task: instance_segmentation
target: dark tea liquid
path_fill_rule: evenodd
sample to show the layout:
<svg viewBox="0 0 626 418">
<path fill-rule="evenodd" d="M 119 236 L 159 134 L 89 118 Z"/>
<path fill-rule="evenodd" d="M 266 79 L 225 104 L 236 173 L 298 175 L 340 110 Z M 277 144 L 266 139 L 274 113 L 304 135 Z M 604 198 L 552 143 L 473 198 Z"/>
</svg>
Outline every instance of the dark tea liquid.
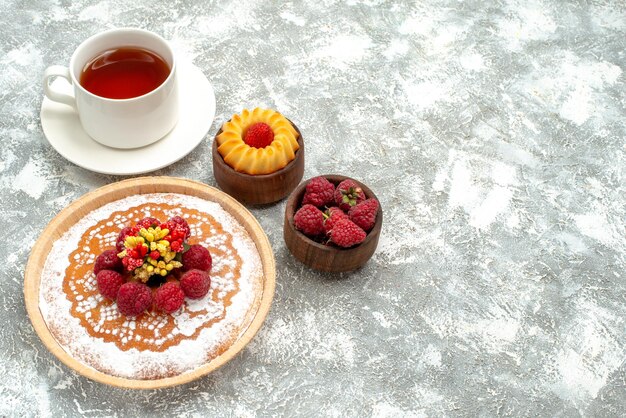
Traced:
<svg viewBox="0 0 626 418">
<path fill-rule="evenodd" d="M 88 91 L 98 96 L 113 99 L 128 99 L 146 94 L 160 86 L 170 74 L 170 68 L 163 58 L 149 50 L 137 47 L 121 47 L 105 51 L 94 58 L 85 65 L 80 77 L 80 84 Z"/>
</svg>

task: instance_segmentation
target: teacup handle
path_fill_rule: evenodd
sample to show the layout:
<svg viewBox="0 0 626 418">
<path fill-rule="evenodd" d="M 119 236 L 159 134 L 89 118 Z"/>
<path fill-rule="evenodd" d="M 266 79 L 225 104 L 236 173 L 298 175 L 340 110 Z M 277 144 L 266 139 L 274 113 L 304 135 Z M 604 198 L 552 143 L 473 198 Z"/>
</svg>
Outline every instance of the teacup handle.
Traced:
<svg viewBox="0 0 626 418">
<path fill-rule="evenodd" d="M 66 79 L 71 86 L 72 82 L 70 73 L 68 68 L 60 65 L 54 65 L 47 68 L 44 73 L 43 82 L 44 92 L 47 98 L 53 101 L 69 105 L 74 108 L 76 108 L 75 98 L 68 94 L 58 91 L 51 86 L 51 78 L 58 77 L 62 77 Z"/>
</svg>

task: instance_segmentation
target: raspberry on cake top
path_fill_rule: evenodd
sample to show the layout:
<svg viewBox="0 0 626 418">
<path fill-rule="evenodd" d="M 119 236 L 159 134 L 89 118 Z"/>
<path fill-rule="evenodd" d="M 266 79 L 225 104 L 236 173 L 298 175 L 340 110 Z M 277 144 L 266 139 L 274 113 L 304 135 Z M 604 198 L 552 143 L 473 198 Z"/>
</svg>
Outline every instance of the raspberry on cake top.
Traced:
<svg viewBox="0 0 626 418">
<path fill-rule="evenodd" d="M 239 172 L 252 175 L 270 174 L 283 168 L 295 159 L 295 152 L 299 149 L 298 138 L 298 132 L 284 116 L 278 112 L 268 109 L 256 108 L 252 110 L 244 109 L 241 114 L 236 114 L 228 121 L 223 124 L 221 133 L 216 137 L 219 153 L 230 167 Z"/>
</svg>

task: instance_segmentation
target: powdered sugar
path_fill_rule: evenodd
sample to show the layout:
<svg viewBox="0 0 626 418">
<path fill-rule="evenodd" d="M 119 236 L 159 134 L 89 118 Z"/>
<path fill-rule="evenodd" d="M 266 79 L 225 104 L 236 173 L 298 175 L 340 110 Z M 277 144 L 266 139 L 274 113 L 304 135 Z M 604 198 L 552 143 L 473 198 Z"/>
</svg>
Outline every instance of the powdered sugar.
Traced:
<svg viewBox="0 0 626 418">
<path fill-rule="evenodd" d="M 247 328 L 258 308 L 263 277 L 260 257 L 255 245 L 243 227 L 217 203 L 182 194 L 147 194 L 132 196 L 109 203 L 89 213 L 75 224 L 54 243 L 42 271 L 40 289 L 40 310 L 49 328 L 59 343 L 70 355 L 89 366 L 108 374 L 137 379 L 151 379 L 181 374 L 197 368 L 218 355 Z M 149 216 L 158 210 L 169 217 L 178 215 L 187 218 L 197 242 L 211 249 L 213 260 L 210 294 L 199 300 L 186 299 L 184 308 L 171 316 L 150 311 L 137 318 L 125 318 L 118 312 L 116 304 L 107 301 L 96 291 L 95 278 L 91 269 L 97 254 L 104 248 L 113 248 L 119 229 L 145 216 Z"/>
</svg>

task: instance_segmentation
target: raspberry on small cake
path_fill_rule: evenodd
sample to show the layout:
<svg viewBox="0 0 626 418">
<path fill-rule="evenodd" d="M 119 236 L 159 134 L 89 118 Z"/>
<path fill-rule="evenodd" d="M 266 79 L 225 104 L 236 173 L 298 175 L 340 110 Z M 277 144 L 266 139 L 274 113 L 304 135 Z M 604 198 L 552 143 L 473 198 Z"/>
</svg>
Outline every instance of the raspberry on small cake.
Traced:
<svg viewBox="0 0 626 418">
<path fill-rule="evenodd" d="M 195 269 L 201 270 L 209 272 L 212 266 L 212 258 L 209 250 L 204 247 L 200 245 L 192 245 L 187 251 L 183 253 L 182 257 L 183 271 L 187 271 Z"/>
<path fill-rule="evenodd" d="M 335 186 L 324 177 L 320 176 L 312 179 L 309 182 L 306 186 L 306 190 L 303 199 L 302 204 L 311 204 L 317 207 L 325 206 L 333 203 L 334 199 Z"/>
<path fill-rule="evenodd" d="M 111 270 L 100 270 L 96 277 L 97 287 L 100 294 L 107 298 L 111 300 L 116 300 L 119 289 L 125 282 L 124 278 L 119 272 Z"/>
<path fill-rule="evenodd" d="M 310 204 L 305 204 L 294 214 L 294 220 L 295 228 L 308 236 L 312 237 L 320 235 L 324 233 L 324 216 L 320 209 Z"/>
<path fill-rule="evenodd" d="M 346 179 L 339 184 L 335 190 L 334 197 L 335 202 L 342 210 L 347 211 L 352 207 L 366 199 L 364 192 L 356 182 L 350 179 Z"/>
<path fill-rule="evenodd" d="M 272 129 L 268 124 L 261 122 L 253 124 L 249 127 L 244 137 L 244 142 L 248 145 L 255 148 L 264 148 L 272 143 L 274 139 L 274 133 Z"/>
<path fill-rule="evenodd" d="M 178 310 L 183 305 L 184 301 L 185 295 L 179 283 L 175 281 L 167 282 L 161 286 L 156 290 L 154 298 L 155 306 L 160 310 L 167 313 L 172 313 Z"/>
<path fill-rule="evenodd" d="M 118 310 L 124 315 L 130 317 L 134 317 L 139 315 L 148 309 L 152 304 L 152 291 L 147 285 L 136 282 L 127 282 L 120 287 L 117 296 L 117 300 Z"/>
<path fill-rule="evenodd" d="M 379 203 L 375 198 L 370 198 L 350 208 L 348 215 L 351 220 L 365 231 L 370 231 L 374 226 L 379 207 Z"/>
<path fill-rule="evenodd" d="M 324 229 L 327 235 L 330 233 L 334 226 L 339 220 L 344 219 L 348 219 L 348 215 L 337 207 L 331 207 L 324 212 Z"/>
<path fill-rule="evenodd" d="M 210 277 L 208 273 L 204 271 L 195 269 L 187 272 L 180 278 L 180 286 L 186 296 L 192 299 L 199 299 L 203 297 L 208 293 L 210 286 Z"/>
<path fill-rule="evenodd" d="M 121 271 L 123 267 L 122 260 L 118 256 L 116 250 L 111 249 L 105 251 L 99 255 L 96 259 L 94 266 L 94 272 L 96 275 L 102 270 L 110 270 Z"/>
<path fill-rule="evenodd" d="M 349 219 L 340 219 L 334 226 L 330 233 L 330 238 L 332 242 L 341 247 L 348 248 L 361 243 L 365 240 L 367 234 L 363 230 Z"/>
</svg>

